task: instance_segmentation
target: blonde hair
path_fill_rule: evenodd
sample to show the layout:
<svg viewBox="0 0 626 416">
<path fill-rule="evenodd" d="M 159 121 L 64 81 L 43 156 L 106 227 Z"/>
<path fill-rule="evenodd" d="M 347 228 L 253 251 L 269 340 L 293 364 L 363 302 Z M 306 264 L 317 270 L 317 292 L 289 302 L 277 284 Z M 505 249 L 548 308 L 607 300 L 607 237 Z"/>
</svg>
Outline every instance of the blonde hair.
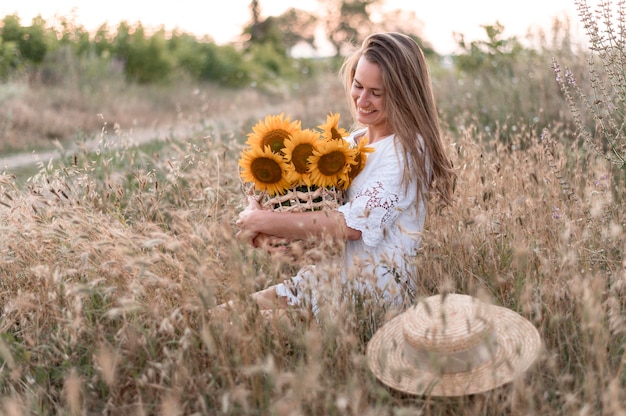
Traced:
<svg viewBox="0 0 626 416">
<path fill-rule="evenodd" d="M 340 73 L 342 75 L 353 115 L 356 116 L 356 107 L 350 93 L 358 61 L 362 57 L 373 63 L 379 65 L 381 69 L 387 119 L 403 150 L 407 155 L 403 173 L 403 181 L 405 185 L 413 178 L 417 178 L 418 196 L 427 198 L 423 190 L 432 191 L 438 195 L 444 204 L 450 204 L 452 199 L 452 185 L 456 176 L 451 163 L 446 154 L 442 141 L 437 109 L 432 91 L 429 71 L 422 50 L 414 40 L 408 36 L 398 33 L 379 33 L 368 36 L 359 48 L 345 60 Z M 418 137 L 423 137 L 423 143 Z"/>
</svg>

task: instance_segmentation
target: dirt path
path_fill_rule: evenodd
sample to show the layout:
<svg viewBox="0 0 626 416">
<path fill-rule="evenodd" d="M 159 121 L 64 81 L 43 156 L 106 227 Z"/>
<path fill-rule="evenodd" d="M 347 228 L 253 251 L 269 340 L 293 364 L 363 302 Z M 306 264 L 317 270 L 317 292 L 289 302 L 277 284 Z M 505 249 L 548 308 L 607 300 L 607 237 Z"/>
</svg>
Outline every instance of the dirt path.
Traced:
<svg viewBox="0 0 626 416">
<path fill-rule="evenodd" d="M 172 138 L 183 140 L 199 132 L 210 133 L 219 138 L 223 132 L 231 132 L 238 128 L 246 121 L 262 119 L 267 115 L 304 109 L 302 99 L 292 99 L 275 103 L 259 102 L 252 99 L 249 105 L 233 107 L 219 114 L 214 114 L 211 118 L 203 120 L 201 124 L 179 124 L 168 127 L 150 128 L 138 128 L 116 132 L 108 132 L 105 136 L 108 145 L 115 145 L 116 141 L 139 145 L 154 141 Z M 93 139 L 77 144 L 72 145 L 64 149 L 26 152 L 7 155 L 0 154 L 0 172 L 10 172 L 17 169 L 36 166 L 41 163 L 45 164 L 57 160 L 64 154 L 95 151 L 103 146 L 103 136 L 102 132 L 96 132 Z"/>
<path fill-rule="evenodd" d="M 111 132 L 104 135 L 100 132 L 92 139 L 72 146 L 64 149 L 41 151 L 37 151 L 18 153 L 4 156 L 0 155 L 0 172 L 4 171 L 9 172 L 13 170 L 37 165 L 42 163 L 46 164 L 50 162 L 58 159 L 64 154 L 70 154 L 78 152 L 86 152 L 94 151 L 101 147 L 105 137 L 109 145 L 124 141 L 133 145 L 139 145 L 154 141 L 163 140 L 173 137 L 182 138 L 186 137 L 199 129 L 199 126 L 183 125 L 178 125 L 167 128 L 155 129 L 134 129 L 129 131 Z"/>
</svg>

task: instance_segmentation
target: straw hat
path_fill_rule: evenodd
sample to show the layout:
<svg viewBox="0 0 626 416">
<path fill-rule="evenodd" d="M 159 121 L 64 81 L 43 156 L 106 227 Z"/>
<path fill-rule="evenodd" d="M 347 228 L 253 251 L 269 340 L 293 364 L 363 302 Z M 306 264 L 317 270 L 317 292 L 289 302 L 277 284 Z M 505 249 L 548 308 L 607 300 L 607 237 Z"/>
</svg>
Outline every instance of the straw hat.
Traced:
<svg viewBox="0 0 626 416">
<path fill-rule="evenodd" d="M 376 377 L 391 388 L 411 394 L 438 396 L 457 396 L 474 394 L 488 391 L 511 381 L 528 369 L 538 356 L 541 345 L 540 333 L 530 322 L 515 312 L 506 308 L 488 304 L 470 296 L 457 294 L 431 296 L 422 300 L 415 306 L 392 319 L 376 332 L 367 346 L 367 357 L 370 368 Z"/>
</svg>

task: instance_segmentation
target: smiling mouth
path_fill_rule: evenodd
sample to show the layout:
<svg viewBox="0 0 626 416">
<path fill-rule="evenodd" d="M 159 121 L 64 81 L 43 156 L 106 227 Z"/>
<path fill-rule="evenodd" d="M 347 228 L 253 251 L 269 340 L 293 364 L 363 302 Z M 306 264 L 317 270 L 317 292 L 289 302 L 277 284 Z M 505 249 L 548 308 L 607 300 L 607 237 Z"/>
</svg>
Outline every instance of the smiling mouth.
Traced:
<svg viewBox="0 0 626 416">
<path fill-rule="evenodd" d="M 366 115 L 373 113 L 376 110 L 368 110 L 361 108 L 359 108 L 359 112 Z"/>
</svg>

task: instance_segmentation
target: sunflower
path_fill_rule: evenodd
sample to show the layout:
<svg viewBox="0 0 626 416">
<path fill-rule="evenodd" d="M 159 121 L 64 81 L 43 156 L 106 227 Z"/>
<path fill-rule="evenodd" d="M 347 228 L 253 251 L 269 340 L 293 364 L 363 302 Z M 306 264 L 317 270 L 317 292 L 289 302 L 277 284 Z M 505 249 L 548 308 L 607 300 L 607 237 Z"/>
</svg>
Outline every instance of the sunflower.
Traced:
<svg viewBox="0 0 626 416">
<path fill-rule="evenodd" d="M 332 140 L 324 143 L 318 150 L 314 150 L 312 155 L 309 159 L 309 167 L 311 174 L 311 179 L 315 185 L 322 187 L 327 187 L 336 186 L 344 188 L 349 181 L 348 173 L 351 165 L 355 164 L 354 158 L 356 150 L 350 148 L 349 144 L 344 140 Z"/>
<path fill-rule="evenodd" d="M 284 118 L 284 112 L 279 115 L 269 115 L 265 117 L 264 121 L 259 120 L 257 124 L 252 128 L 253 132 L 248 134 L 248 140 L 245 142 L 252 147 L 258 147 L 262 149 L 268 145 L 273 153 L 280 153 L 284 146 L 284 141 L 297 131 L 301 129 L 301 122 L 297 120 L 293 122 L 290 121 L 290 117 Z"/>
<path fill-rule="evenodd" d="M 367 158 L 367 153 L 370 153 L 374 151 L 374 149 L 370 147 L 366 147 L 369 142 L 368 137 L 362 136 L 357 145 L 355 149 L 355 155 L 354 159 L 356 163 L 350 167 L 349 175 L 349 180 L 352 181 L 363 169 L 365 165 Z"/>
<path fill-rule="evenodd" d="M 317 127 L 322 131 L 322 135 L 323 139 L 327 140 L 340 139 L 349 135 L 345 129 L 338 127 L 340 117 L 340 113 L 334 114 L 331 112 L 327 117 L 326 122 Z"/>
<path fill-rule="evenodd" d="M 283 194 L 290 184 L 287 179 L 287 174 L 288 166 L 282 156 L 273 152 L 267 147 L 263 149 L 259 148 L 252 148 L 244 151 L 239 161 L 239 165 L 242 169 L 240 173 L 241 177 L 244 182 L 254 182 L 256 191 L 267 191 L 270 195 Z"/>
<path fill-rule="evenodd" d="M 318 132 L 310 129 L 296 131 L 289 139 L 285 140 L 285 146 L 283 150 L 285 156 L 285 160 L 294 167 L 289 172 L 289 182 L 297 186 L 304 184 L 310 187 L 311 183 L 310 173 L 308 167 L 310 158 L 318 147 L 320 142 L 320 136 Z"/>
</svg>

